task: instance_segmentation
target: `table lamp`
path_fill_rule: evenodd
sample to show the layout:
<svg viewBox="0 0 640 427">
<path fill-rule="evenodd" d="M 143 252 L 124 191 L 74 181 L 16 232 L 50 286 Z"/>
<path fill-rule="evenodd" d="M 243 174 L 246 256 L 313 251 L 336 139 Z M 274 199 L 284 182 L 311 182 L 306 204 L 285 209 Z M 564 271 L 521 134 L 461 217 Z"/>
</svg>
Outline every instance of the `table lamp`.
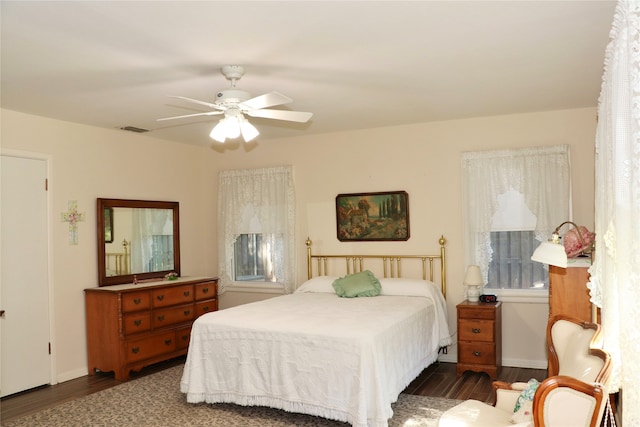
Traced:
<svg viewBox="0 0 640 427">
<path fill-rule="evenodd" d="M 471 302 L 478 302 L 481 292 L 480 288 L 484 283 L 481 271 L 479 265 L 470 265 L 467 269 L 463 283 L 467 288 L 467 300 Z"/>
</svg>

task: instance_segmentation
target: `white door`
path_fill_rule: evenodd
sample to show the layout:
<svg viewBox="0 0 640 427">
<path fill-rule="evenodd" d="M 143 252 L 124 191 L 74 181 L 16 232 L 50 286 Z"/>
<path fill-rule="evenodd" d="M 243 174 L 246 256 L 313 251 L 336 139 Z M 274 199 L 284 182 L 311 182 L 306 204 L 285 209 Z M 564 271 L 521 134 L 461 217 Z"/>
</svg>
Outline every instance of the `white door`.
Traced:
<svg viewBox="0 0 640 427">
<path fill-rule="evenodd" d="M 0 320 L 0 396 L 6 396 L 51 382 L 49 295 L 48 274 L 48 258 L 47 197 L 45 185 L 47 174 L 47 165 L 45 160 L 2 155 L 0 169 L 1 174 L 0 211 L 1 262 L 0 279 L 0 308 L 4 313 Z"/>
</svg>

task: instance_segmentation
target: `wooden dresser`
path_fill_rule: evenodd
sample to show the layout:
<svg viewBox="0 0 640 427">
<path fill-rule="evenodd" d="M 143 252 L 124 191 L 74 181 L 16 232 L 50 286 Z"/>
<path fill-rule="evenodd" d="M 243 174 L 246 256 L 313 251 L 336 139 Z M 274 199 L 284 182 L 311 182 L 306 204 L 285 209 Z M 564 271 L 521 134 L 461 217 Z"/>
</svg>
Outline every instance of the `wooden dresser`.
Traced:
<svg viewBox="0 0 640 427">
<path fill-rule="evenodd" d="M 589 258 L 582 259 L 571 259 L 567 268 L 562 268 L 553 266 L 549 266 L 549 316 L 560 315 L 566 315 L 578 318 L 585 321 L 592 322 L 592 306 L 590 302 L 589 290 L 586 286 L 590 278 L 588 271 L 590 264 Z"/>
<path fill-rule="evenodd" d="M 184 277 L 176 280 L 134 284 L 115 285 L 96 288 L 85 289 L 87 344 L 89 375 L 94 375 L 97 370 L 104 372 L 114 371 L 117 380 L 128 380 L 131 370 L 136 371 L 146 366 L 186 354 L 188 347 L 192 322 L 199 316 L 218 309 L 217 288 L 218 278 L 196 278 Z"/>
<path fill-rule="evenodd" d="M 502 363 L 502 335 L 501 312 L 502 302 L 488 303 L 465 301 L 457 305 L 458 361 L 457 366 L 457 376 L 468 370 L 479 372 L 486 372 L 492 379 L 496 379 Z"/>
</svg>

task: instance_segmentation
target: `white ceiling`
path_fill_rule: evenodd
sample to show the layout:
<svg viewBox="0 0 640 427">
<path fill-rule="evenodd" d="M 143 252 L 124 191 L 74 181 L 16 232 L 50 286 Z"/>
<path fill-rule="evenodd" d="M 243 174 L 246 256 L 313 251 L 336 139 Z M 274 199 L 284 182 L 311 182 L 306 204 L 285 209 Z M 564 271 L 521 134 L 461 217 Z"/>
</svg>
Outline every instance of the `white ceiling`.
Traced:
<svg viewBox="0 0 640 427">
<path fill-rule="evenodd" d="M 284 108 L 315 113 L 310 122 L 305 124 L 251 118 L 261 132 L 258 142 L 266 139 L 482 116 L 597 106 L 605 51 L 616 1 L 322 1 L 256 2 L 234 1 L 5 1 L 0 2 L 1 36 L 1 106 L 7 109 L 106 128 L 133 126 L 150 130 L 147 136 L 202 145 L 210 145 L 209 132 L 220 116 L 158 123 L 157 118 L 198 112 L 195 106 L 167 97 L 173 94 L 212 102 L 217 91 L 230 85 L 219 70 L 225 64 L 245 65 L 247 72 L 237 85 L 255 96 L 275 90 L 294 99 Z"/>
</svg>

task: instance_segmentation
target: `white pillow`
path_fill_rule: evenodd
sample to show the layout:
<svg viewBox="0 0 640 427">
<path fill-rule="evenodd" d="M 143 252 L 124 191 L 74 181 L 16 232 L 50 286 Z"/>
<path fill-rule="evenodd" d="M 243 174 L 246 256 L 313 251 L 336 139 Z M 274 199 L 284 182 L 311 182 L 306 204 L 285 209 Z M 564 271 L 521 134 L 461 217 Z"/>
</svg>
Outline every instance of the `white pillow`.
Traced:
<svg viewBox="0 0 640 427">
<path fill-rule="evenodd" d="M 380 278 L 379 280 L 382 286 L 381 295 L 410 296 L 432 297 L 434 288 L 438 289 L 437 285 L 431 281 L 405 278 Z"/>
<path fill-rule="evenodd" d="M 335 290 L 332 285 L 333 283 L 339 277 L 331 276 L 318 276 L 313 278 L 306 281 L 295 290 L 295 293 L 299 293 L 304 292 L 308 293 L 312 292 L 319 293 L 335 293 Z"/>
</svg>

